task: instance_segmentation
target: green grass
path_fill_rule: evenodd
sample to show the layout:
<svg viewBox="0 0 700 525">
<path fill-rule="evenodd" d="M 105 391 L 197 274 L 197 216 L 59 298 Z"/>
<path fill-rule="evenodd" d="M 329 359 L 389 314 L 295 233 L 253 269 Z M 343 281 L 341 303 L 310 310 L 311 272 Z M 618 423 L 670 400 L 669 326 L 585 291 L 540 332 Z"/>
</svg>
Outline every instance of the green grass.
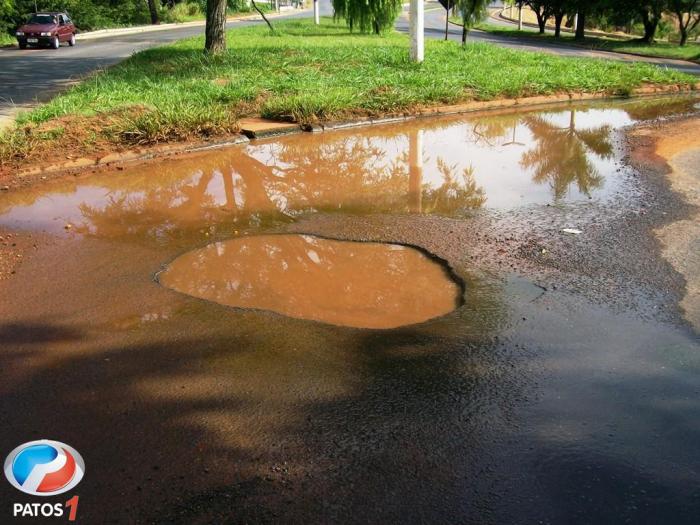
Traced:
<svg viewBox="0 0 700 525">
<path fill-rule="evenodd" d="M 15 37 L 3 32 L 0 32 L 0 47 L 4 47 L 8 46 L 17 45 L 17 41 Z"/>
<path fill-rule="evenodd" d="M 508 27 L 483 22 L 476 27 L 480 30 L 503 36 L 514 37 L 525 37 L 541 39 L 554 42 L 560 42 L 579 46 L 594 50 L 604 50 L 639 54 L 653 57 L 700 61 L 700 44 L 690 43 L 683 47 L 669 42 L 657 42 L 653 44 L 647 44 L 639 41 L 596 37 L 588 37 L 582 42 L 575 42 L 573 34 L 563 32 L 560 38 L 556 39 L 550 32 L 540 36 L 536 29 L 526 28 L 521 31 Z M 450 19 L 455 22 L 460 23 L 458 19 Z"/>
<path fill-rule="evenodd" d="M 350 34 L 345 26 L 324 18 L 321 26 L 314 26 L 310 20 L 276 21 L 277 33 L 273 35 L 262 25 L 228 32 L 228 52 L 214 57 L 203 54 L 203 38 L 194 38 L 138 53 L 120 64 L 91 77 L 50 102 L 20 116 L 15 130 L 0 137 L 0 161 L 20 158 L 42 143 L 37 132 L 59 126 L 76 141 L 69 120 L 87 116 L 93 137 L 95 133 L 114 143 L 150 143 L 231 132 L 238 117 L 259 114 L 265 117 L 305 122 L 409 111 L 423 106 L 566 92 L 601 92 L 624 95 L 643 84 L 694 84 L 694 77 L 648 65 L 585 59 L 575 59 L 516 51 L 485 44 L 470 44 L 464 48 L 453 42 L 426 40 L 426 60 L 421 66 L 408 61 L 408 37 L 395 33 L 384 36 Z"/>
</svg>

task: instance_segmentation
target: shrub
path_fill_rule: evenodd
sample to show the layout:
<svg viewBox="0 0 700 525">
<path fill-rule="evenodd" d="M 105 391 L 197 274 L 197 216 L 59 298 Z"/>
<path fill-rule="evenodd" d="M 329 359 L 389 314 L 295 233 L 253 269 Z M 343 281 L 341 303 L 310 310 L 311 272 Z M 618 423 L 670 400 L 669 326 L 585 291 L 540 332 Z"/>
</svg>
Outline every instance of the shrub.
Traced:
<svg viewBox="0 0 700 525">
<path fill-rule="evenodd" d="M 171 8 L 164 7 L 161 12 L 161 19 L 165 22 L 175 22 L 180 23 L 199 16 L 203 15 L 199 3 L 188 3 L 182 2 L 175 5 Z"/>
</svg>

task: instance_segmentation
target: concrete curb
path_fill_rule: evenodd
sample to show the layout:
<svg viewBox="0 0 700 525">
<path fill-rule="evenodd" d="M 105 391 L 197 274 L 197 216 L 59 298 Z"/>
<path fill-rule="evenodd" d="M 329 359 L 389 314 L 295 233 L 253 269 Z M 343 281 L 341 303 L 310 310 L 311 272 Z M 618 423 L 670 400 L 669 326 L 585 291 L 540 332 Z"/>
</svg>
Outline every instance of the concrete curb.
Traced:
<svg viewBox="0 0 700 525">
<path fill-rule="evenodd" d="M 697 94 L 700 89 L 700 82 L 693 89 L 676 86 L 665 86 L 640 88 L 634 91 L 631 96 L 613 95 L 605 93 L 573 93 L 557 95 L 529 97 L 518 99 L 502 99 L 490 101 L 478 101 L 454 105 L 433 107 L 401 114 L 390 114 L 374 118 L 367 117 L 346 121 L 301 125 L 297 123 L 275 121 L 257 118 L 241 120 L 241 133 L 210 142 L 163 144 L 150 147 L 109 154 L 95 158 L 84 157 L 53 165 L 35 167 L 17 171 L 16 176 L 23 177 L 50 174 L 66 174 L 112 167 L 164 158 L 179 154 L 193 153 L 247 143 L 251 140 L 267 138 L 304 132 L 314 133 L 375 125 L 388 124 L 422 118 L 478 113 L 507 113 L 516 108 L 534 109 L 585 101 L 626 99 L 679 94 Z"/>
</svg>

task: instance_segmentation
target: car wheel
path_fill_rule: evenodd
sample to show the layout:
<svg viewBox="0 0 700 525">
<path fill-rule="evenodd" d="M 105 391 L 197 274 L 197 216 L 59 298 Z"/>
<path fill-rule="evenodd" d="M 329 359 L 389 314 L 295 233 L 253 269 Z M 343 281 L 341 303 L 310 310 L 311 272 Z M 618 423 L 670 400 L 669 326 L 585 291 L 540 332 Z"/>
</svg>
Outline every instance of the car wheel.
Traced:
<svg viewBox="0 0 700 525">
<path fill-rule="evenodd" d="M 60 46 L 60 42 L 58 36 L 54 36 L 51 42 L 51 47 L 54 49 L 58 49 Z"/>
<path fill-rule="evenodd" d="M 27 48 L 27 46 L 26 42 L 19 42 L 18 45 L 19 45 L 19 49 L 23 50 Z"/>
<path fill-rule="evenodd" d="M 70 47 L 75 46 L 76 41 L 75 36 L 75 34 L 71 34 L 71 36 L 68 43 L 69 43 Z"/>
</svg>

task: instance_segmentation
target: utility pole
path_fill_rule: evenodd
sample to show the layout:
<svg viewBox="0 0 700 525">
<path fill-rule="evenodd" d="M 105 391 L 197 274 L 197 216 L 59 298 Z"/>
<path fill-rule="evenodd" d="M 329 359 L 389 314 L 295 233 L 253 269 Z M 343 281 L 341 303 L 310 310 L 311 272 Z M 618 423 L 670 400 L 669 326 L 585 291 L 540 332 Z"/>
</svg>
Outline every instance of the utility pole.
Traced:
<svg viewBox="0 0 700 525">
<path fill-rule="evenodd" d="M 414 62 L 421 63 L 424 59 L 424 9 L 423 0 L 411 0 L 410 5 L 410 38 L 411 42 L 410 53 L 410 59 Z"/>
<path fill-rule="evenodd" d="M 319 0 L 313 0 L 314 21 L 315 24 L 318 25 L 320 24 L 320 15 Z"/>
</svg>

